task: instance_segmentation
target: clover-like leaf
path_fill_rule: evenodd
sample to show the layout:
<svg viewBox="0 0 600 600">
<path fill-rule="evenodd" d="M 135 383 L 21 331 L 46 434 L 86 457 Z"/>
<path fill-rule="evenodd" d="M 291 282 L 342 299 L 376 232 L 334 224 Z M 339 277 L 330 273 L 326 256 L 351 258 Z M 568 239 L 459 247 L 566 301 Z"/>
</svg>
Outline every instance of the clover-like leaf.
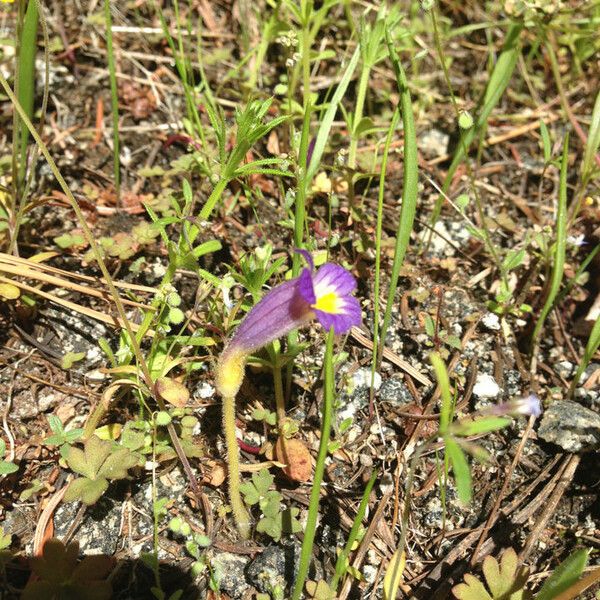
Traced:
<svg viewBox="0 0 600 600">
<path fill-rule="evenodd" d="M 465 574 L 464 579 L 464 583 L 459 584 L 452 589 L 452 592 L 457 599 L 462 600 L 493 600 L 492 596 L 488 593 L 483 584 L 478 578 L 470 574 Z"/>
<path fill-rule="evenodd" d="M 95 435 L 86 440 L 83 451 L 74 447 L 68 448 L 67 463 L 72 470 L 83 476 L 71 482 L 66 491 L 64 498 L 66 502 L 79 500 L 89 505 L 95 503 L 106 490 L 108 486 L 108 479 L 122 479 L 127 477 L 127 470 L 138 464 L 139 458 L 127 448 L 119 447 L 110 441 L 102 440 Z"/>
<path fill-rule="evenodd" d="M 247 504 L 251 506 L 258 503 L 261 497 L 253 483 L 249 482 L 245 482 L 240 485 L 240 492 L 244 495 L 244 500 Z"/>
<path fill-rule="evenodd" d="M 69 485 L 65 493 L 64 498 L 64 502 L 72 502 L 78 500 L 89 506 L 97 502 L 108 487 L 108 482 L 105 478 L 97 479 L 91 479 L 84 477 L 73 480 Z"/>
<path fill-rule="evenodd" d="M 59 540 L 53 538 L 44 543 L 42 555 L 30 558 L 29 560 L 32 571 L 41 579 L 51 583 L 61 583 L 68 580 L 76 566 L 79 549 L 78 542 L 72 542 L 66 546 Z"/>
<path fill-rule="evenodd" d="M 22 600 L 37 600 L 53 598 L 59 599 L 74 598 L 81 600 L 109 600 L 112 596 L 112 590 L 110 584 L 104 579 L 114 566 L 115 562 L 112 557 L 104 556 L 89 556 L 78 562 L 78 555 L 79 549 L 77 541 L 66 546 L 58 540 L 50 539 L 44 545 L 42 556 L 30 558 L 30 565 L 38 580 L 30 579 L 22 595 Z"/>
<path fill-rule="evenodd" d="M 489 593 L 481 581 L 469 573 L 464 576 L 464 583 L 455 586 L 452 591 L 456 598 L 460 600 L 528 600 L 532 595 L 524 588 L 527 582 L 528 572 L 526 568 L 519 568 L 517 555 L 513 548 L 508 548 L 503 553 L 499 563 L 493 556 L 486 556 L 483 562 L 483 572 Z"/>
<path fill-rule="evenodd" d="M 95 479 L 104 462 L 111 452 L 112 444 L 93 435 L 85 443 L 83 450 L 73 447 L 70 449 L 67 460 L 68 466 L 74 471 L 82 475 L 91 479 Z"/>
<path fill-rule="evenodd" d="M 117 480 L 126 478 L 128 474 L 127 470 L 137 465 L 139 461 L 137 457 L 127 448 L 120 448 L 108 456 L 99 471 L 98 475 L 107 479 Z"/>
<path fill-rule="evenodd" d="M 261 469 L 260 471 L 253 473 L 252 477 L 252 481 L 258 492 L 261 496 L 266 495 L 269 489 L 273 483 L 274 479 L 273 475 L 271 475 L 267 469 Z"/>
</svg>

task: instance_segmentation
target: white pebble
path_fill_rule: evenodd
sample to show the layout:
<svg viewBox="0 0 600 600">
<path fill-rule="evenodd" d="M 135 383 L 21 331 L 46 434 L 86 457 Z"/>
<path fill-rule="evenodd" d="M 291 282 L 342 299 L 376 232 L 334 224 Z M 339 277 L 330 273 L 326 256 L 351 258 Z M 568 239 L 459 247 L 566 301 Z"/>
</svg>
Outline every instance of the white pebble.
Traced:
<svg viewBox="0 0 600 600">
<path fill-rule="evenodd" d="M 500 330 L 501 326 L 500 325 L 500 320 L 498 315 L 494 313 L 486 313 L 481 320 L 482 324 L 489 330 Z"/>
<path fill-rule="evenodd" d="M 493 377 L 487 374 L 480 373 L 477 376 L 476 382 L 473 389 L 473 394 L 479 398 L 485 399 L 489 399 L 497 397 L 501 391 L 499 386 Z"/>
</svg>

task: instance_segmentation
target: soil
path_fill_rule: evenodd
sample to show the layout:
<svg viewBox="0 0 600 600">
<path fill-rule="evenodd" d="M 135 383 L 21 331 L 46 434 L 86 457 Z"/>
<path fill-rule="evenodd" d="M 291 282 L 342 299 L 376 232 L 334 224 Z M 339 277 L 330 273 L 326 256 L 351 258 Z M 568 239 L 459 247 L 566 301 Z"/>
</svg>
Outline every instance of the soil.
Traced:
<svg viewBox="0 0 600 600">
<path fill-rule="evenodd" d="M 597 297 L 600 278 L 597 258 L 548 317 L 539 345 L 536 369 L 531 370 L 529 340 L 548 291 L 548 254 L 529 250 L 524 265 L 509 276 L 516 307 L 528 303 L 532 310 L 496 315 L 489 306 L 501 283 L 494 261 L 465 218 L 446 202 L 432 235 L 428 224 L 442 183 L 458 138 L 454 112 L 429 30 L 420 32 L 429 49 L 412 81 L 421 172 L 417 218 L 399 281 L 383 362 L 377 369 L 373 395 L 370 389 L 375 302 L 385 308 L 403 185 L 402 134 L 395 135 L 384 196 L 381 298 L 373 297 L 378 176 L 360 179 L 351 205 L 341 165 L 350 135 L 340 113 L 325 158 L 334 196 L 316 192 L 308 199 L 308 234 L 316 247 L 357 275 L 363 325 L 336 345 L 346 356 L 336 367 L 337 398 L 334 437 L 340 446 L 328 457 L 310 579 L 330 581 L 372 471 L 379 471 L 352 563 L 361 577 L 348 577 L 338 591 L 339 598 L 381 598 L 383 576 L 400 538 L 407 479 L 412 469 L 407 536 L 407 562 L 398 598 L 445 599 L 468 571 L 480 576 L 482 558 L 512 546 L 532 573 L 533 590 L 575 549 L 592 548 L 587 567 L 597 566 L 600 529 L 596 460 L 600 439 L 597 422 L 588 413 L 586 446 L 570 451 L 537 435 L 540 419 L 517 418 L 501 431 L 469 440 L 487 454 L 485 462 L 472 461 L 473 501 L 460 503 L 454 478 L 439 477 L 444 445 L 435 439 L 413 466 L 414 451 L 437 431 L 439 399 L 429 355 L 439 350 L 456 390 L 456 414 L 461 417 L 535 393 L 546 407 L 569 398 L 569 387 L 594 322 L 585 318 Z M 117 353 L 120 332 L 110 320 L 117 314 L 108 300 L 65 286 L 21 279 L 92 312 L 86 313 L 45 298 L 0 302 L 0 392 L 3 438 L 19 470 L 0 477 L 0 524 L 11 537 L 10 559 L 1 554 L 3 598 L 18 598 L 32 576 L 27 558 L 41 549 L 37 536 L 79 542 L 79 556 L 104 555 L 116 560 L 109 577 L 115 599 L 149 599 L 157 582 L 146 555 L 157 548 L 161 588 L 166 598 L 182 589 L 181 599 L 224 598 L 289 597 L 303 535 L 285 535 L 279 541 L 257 532 L 249 542 L 240 541 L 228 512 L 220 402 L 213 386 L 212 368 L 226 337 L 222 290 L 209 289 L 193 269 L 181 268 L 173 283 L 182 298 L 181 308 L 190 319 L 185 333 L 211 337 L 211 345 L 179 348 L 180 356 L 195 367 L 179 372 L 191 394 L 185 410 L 198 419 L 190 438 L 199 452 L 189 461 L 204 495 L 205 507 L 174 456 L 158 461 L 149 453 L 127 479 L 113 482 L 97 504 L 53 503 L 73 475 L 57 447 L 44 442 L 51 433 L 48 416 L 57 416 L 67 430 L 83 427 L 113 381 L 125 375 L 112 371 L 98 339 Z M 48 108 L 41 134 L 96 238 L 128 235 L 136 225 L 152 221 L 142 202 L 162 211 L 170 194 L 181 199 L 182 179 L 189 179 L 196 205 L 201 208 L 215 183 L 197 169 L 179 168 L 192 155 L 181 79 L 151 2 L 128 3 L 114 12 L 120 111 L 121 199 L 117 199 L 112 168 L 111 104 L 101 5 L 72 1 L 44 7 L 50 39 Z M 534 33 L 523 33 L 536 81 L 514 75 L 507 93 L 492 114 L 473 175 L 494 245 L 503 255 L 538 235 L 553 233 L 559 170 L 543 163 L 538 126 L 518 132 L 520 125 L 539 123 L 542 102 L 558 155 L 568 127 L 546 54 L 533 52 Z M 247 256 L 271 243 L 274 257 L 290 265 L 293 242 L 288 195 L 295 181 L 266 174 L 231 182 L 199 242 L 218 239 L 222 249 L 199 259 L 197 266 L 223 280 Z M 257 88 L 250 91 L 236 65 L 261 38 L 256 7 L 266 10 L 269 2 L 191 2 L 203 25 L 204 72 L 229 125 L 246 98 L 271 96 L 286 69 L 281 43 L 270 44 Z M 52 251 L 45 263 L 66 279 L 81 274 L 87 287 L 105 292 L 96 263 L 87 257 L 85 244 L 59 247 L 58 236 L 81 233 L 80 224 L 43 158 L 36 161 L 28 201 L 38 203 L 22 226 L 18 249 L 22 259 Z M 297 436 L 315 458 L 319 444 L 324 337 L 316 325 L 300 333 L 303 348 L 296 362 L 286 414 L 300 427 Z M 250 367 L 236 410 L 243 442 L 264 452 L 241 451 L 244 464 L 272 460 L 273 430 L 255 417 L 256 406 L 275 411 L 274 383 L 268 370 Z M 125 258 L 110 256 L 106 262 L 115 281 L 137 287 L 119 290 L 131 301 L 149 305 L 169 263 L 166 245 L 159 236 Z M 454 95 L 473 112 L 487 80 L 487 35 L 478 30 L 455 37 L 449 45 Z M 597 57 L 578 62 L 564 45 L 559 65 L 570 86 L 567 100 L 586 131 L 600 81 Z M 571 237 L 583 236 L 586 244 L 568 246 L 565 277 L 570 279 L 598 241 L 599 193 L 597 177 L 586 189 L 584 206 L 569 231 Z M 320 62 L 313 83 L 322 96 L 339 78 L 347 30 L 333 19 L 320 36 L 340 52 Z M 392 102 L 398 102 L 391 67 L 385 62 L 374 69 L 368 111 L 387 130 Z M 185 539 L 168 528 L 169 519 L 180 516 L 198 533 L 208 533 L 206 505 L 211 515 L 210 543 L 202 558 L 209 566 L 196 578 Z M 312 483 L 290 481 L 278 468 L 271 469 L 284 506 L 297 508 L 304 524 Z M 600 359 L 595 355 L 571 399 L 598 417 Z M 133 423 L 144 410 L 136 393 L 115 395 L 100 425 Z M 479 3 L 440 2 L 441 15 L 456 27 L 487 20 Z M 284 125 L 255 146 L 247 160 L 291 153 L 289 129 Z M 11 156 L 12 107 L 7 100 L 0 109 L 0 160 Z M 575 194 L 584 146 L 576 134 L 571 136 L 568 193 Z M 369 174 L 383 131 L 360 141 L 358 168 Z M 473 193 L 469 174 L 460 168 L 448 193 L 452 199 Z M 14 32 L 15 6 L 2 4 L 0 30 L 4 37 Z M 12 77 L 11 57 L 3 44 L 2 72 Z M 155 529 L 154 501 L 169 499 Z M 132 304 L 127 307 L 130 322 L 140 324 L 142 312 Z M 169 25 L 174 23 L 173 4 L 159 1 Z M 350 111 L 358 85 L 354 80 L 344 101 Z M 244 299 L 244 288 L 234 284 L 228 301 Z M 275 96 L 271 117 L 283 110 L 284 97 Z M 63 367 L 66 353 L 81 353 L 69 369 Z M 468 212 L 479 228 L 482 224 L 472 202 Z M 436 323 L 436 336 L 427 333 L 426 316 Z M 11 172 L 2 166 L 0 183 L 6 187 Z M 497 31 L 489 33 L 498 52 L 502 38 Z M 41 106 L 43 76 L 37 85 L 36 106 Z M 285 275 L 286 266 L 269 279 L 271 286 Z M 206 108 L 199 106 L 205 128 L 210 129 Z M 344 20 L 343 6 L 334 6 L 335 19 Z M 44 66 L 40 34 L 38 64 Z M 595 598 L 593 588 L 580 598 Z"/>
</svg>

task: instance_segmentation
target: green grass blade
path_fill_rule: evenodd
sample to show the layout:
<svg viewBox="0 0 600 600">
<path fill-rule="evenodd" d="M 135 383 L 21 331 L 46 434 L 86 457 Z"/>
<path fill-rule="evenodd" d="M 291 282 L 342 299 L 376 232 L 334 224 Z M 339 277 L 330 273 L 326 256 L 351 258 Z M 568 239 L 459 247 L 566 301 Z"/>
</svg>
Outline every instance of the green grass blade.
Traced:
<svg viewBox="0 0 600 600">
<path fill-rule="evenodd" d="M 570 587 L 576 581 L 577 581 L 583 572 L 588 561 L 590 552 L 588 549 L 582 549 L 574 552 L 558 566 L 546 581 L 536 596 L 534 600 L 551 600 Z"/>
<path fill-rule="evenodd" d="M 342 78 L 337 87 L 325 112 L 317 135 L 311 160 L 305 180 L 306 190 L 308 188 L 317 171 L 320 166 L 321 160 L 339 104 L 344 96 L 358 63 L 360 55 L 360 48 L 357 47 L 348 64 Z"/>
<path fill-rule="evenodd" d="M 320 495 L 328 449 L 333 413 L 335 397 L 335 387 L 333 361 L 334 332 L 331 328 L 328 334 L 324 365 L 324 396 L 321 431 L 321 435 L 311 493 L 305 532 L 302 546 L 298 571 L 291 598 L 295 600 L 299 600 L 302 594 L 311 559 L 318 515 Z"/>
<path fill-rule="evenodd" d="M 448 436 L 444 438 L 445 446 L 445 450 L 447 459 L 451 465 L 455 480 L 459 499 L 464 504 L 468 504 L 472 497 L 472 482 L 469 464 L 464 452 L 456 441 L 452 437 Z"/>
<path fill-rule="evenodd" d="M 560 173 L 558 204 L 556 218 L 556 237 L 553 267 L 549 292 L 533 332 L 531 345 L 533 354 L 535 354 L 535 347 L 546 318 L 553 306 L 561 285 L 564 272 L 564 268 L 566 249 L 567 227 L 567 180 L 569 136 L 567 134 L 564 141 Z"/>
<path fill-rule="evenodd" d="M 110 0 L 104 0 L 104 15 L 106 31 L 107 60 L 110 79 L 111 97 L 111 107 L 113 131 L 113 171 L 115 190 L 118 204 L 120 197 L 120 151 L 119 128 L 118 93 L 112 31 L 112 20 L 110 4 Z"/>
<path fill-rule="evenodd" d="M 591 332 L 581 361 L 571 384 L 569 391 L 569 395 L 573 395 L 576 387 L 582 375 L 600 346 L 600 317 L 598 317 L 595 322 Z"/>
<path fill-rule="evenodd" d="M 381 258 L 382 254 L 381 249 L 383 217 L 383 207 L 388 157 L 391 146 L 392 139 L 400 118 L 400 114 L 397 108 L 393 114 L 384 146 L 380 168 L 380 175 L 378 195 L 378 204 L 377 211 L 375 253 L 375 277 L 373 297 L 374 298 L 373 355 L 371 374 L 373 383 L 378 363 L 379 331 L 380 308 L 379 305 L 381 266 Z M 374 390 L 371 386 L 371 394 Z"/>
<path fill-rule="evenodd" d="M 595 157 L 600 145 L 600 90 L 597 95 L 592 113 L 591 121 L 589 129 L 587 143 L 584 152 L 584 156 L 582 162 L 582 168 L 583 180 L 586 181 L 589 177 L 595 168 Z"/>
<path fill-rule="evenodd" d="M 17 96 L 20 104 L 25 111 L 29 119 L 33 120 L 33 115 L 35 91 L 35 59 L 37 47 L 37 36 L 39 17 L 36 0 L 29 0 L 24 18 L 23 25 L 19 42 Z M 27 149 L 29 138 L 29 132 L 26 125 L 20 120 L 19 129 L 19 159 L 18 184 L 21 189 L 25 181 L 27 166 Z"/>
<path fill-rule="evenodd" d="M 391 40 L 391 36 L 386 32 L 389 54 L 393 65 L 399 91 L 404 133 L 404 165 L 402 203 L 398 228 L 396 234 L 396 239 L 392 269 L 386 307 L 381 331 L 380 348 L 377 360 L 381 360 L 382 353 L 386 338 L 387 331 L 391 320 L 391 315 L 401 267 L 409 244 L 416 211 L 418 191 L 418 163 L 416 135 L 411 98 L 406 77 L 398 56 Z"/>
<path fill-rule="evenodd" d="M 447 431 L 450 424 L 453 406 L 453 402 L 447 370 L 443 360 L 437 352 L 432 352 L 430 356 L 430 360 L 432 364 L 440 390 L 442 403 L 441 402 L 440 420 L 439 427 L 440 435 L 444 435 Z"/>
</svg>

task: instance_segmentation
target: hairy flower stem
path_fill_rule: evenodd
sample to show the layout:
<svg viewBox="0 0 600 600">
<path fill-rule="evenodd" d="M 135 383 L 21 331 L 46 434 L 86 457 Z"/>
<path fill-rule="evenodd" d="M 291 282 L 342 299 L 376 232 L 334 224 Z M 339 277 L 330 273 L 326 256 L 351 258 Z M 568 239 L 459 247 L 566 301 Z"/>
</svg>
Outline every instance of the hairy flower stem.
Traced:
<svg viewBox="0 0 600 600">
<path fill-rule="evenodd" d="M 228 469 L 229 499 L 236 524 L 241 536 L 245 539 L 250 539 L 250 517 L 245 507 L 241 495 L 240 488 L 239 450 L 237 442 L 235 422 L 235 396 L 225 396 L 222 398 L 223 404 L 223 429 L 225 434 L 227 453 Z"/>
<path fill-rule="evenodd" d="M 217 365 L 215 382 L 217 390 L 222 397 L 223 407 L 223 430 L 225 435 L 228 467 L 229 498 L 235 523 L 241 536 L 245 539 L 250 539 L 250 518 L 242 500 L 240 490 L 240 478 L 239 451 L 236 434 L 235 407 L 235 399 L 243 381 L 247 354 L 243 352 L 226 348 L 221 356 Z"/>
</svg>

